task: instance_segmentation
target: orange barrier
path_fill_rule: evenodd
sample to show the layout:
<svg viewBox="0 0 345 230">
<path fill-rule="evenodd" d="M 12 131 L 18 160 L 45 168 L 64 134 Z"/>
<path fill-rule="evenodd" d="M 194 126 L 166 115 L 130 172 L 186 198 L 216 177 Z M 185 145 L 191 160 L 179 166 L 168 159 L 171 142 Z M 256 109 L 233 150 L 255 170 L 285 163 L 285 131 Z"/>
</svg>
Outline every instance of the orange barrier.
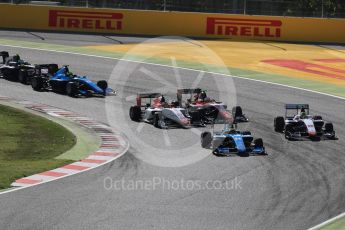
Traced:
<svg viewBox="0 0 345 230">
<path fill-rule="evenodd" d="M 0 4 L 0 13 L 2 20 L 0 20 L 0 28 L 23 29 L 57 31 L 83 32 L 117 34 L 142 35 L 172 35 L 211 38 L 217 38 L 243 40 L 264 40 L 287 41 L 312 42 L 328 42 L 345 43 L 345 19 L 296 18 L 290 17 L 252 16 L 220 14 L 173 12 L 147 11 L 137 10 L 103 9 L 83 8 L 73 8 L 44 6 L 22 5 Z"/>
</svg>

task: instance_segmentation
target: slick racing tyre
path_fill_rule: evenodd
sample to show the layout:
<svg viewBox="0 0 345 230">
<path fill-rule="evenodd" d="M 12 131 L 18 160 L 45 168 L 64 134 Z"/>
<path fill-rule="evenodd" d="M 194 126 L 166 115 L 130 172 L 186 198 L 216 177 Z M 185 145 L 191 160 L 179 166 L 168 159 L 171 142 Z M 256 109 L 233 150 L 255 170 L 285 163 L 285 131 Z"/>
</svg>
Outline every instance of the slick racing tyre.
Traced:
<svg viewBox="0 0 345 230">
<path fill-rule="evenodd" d="M 210 148 L 211 146 L 212 138 L 212 134 L 209 132 L 203 132 L 201 135 L 201 144 L 202 148 Z"/>
<path fill-rule="evenodd" d="M 323 120 L 322 116 L 318 115 L 316 115 L 312 117 L 314 118 L 312 119 L 317 120 Z"/>
<path fill-rule="evenodd" d="M 19 72 L 18 78 L 19 82 L 26 85 L 28 81 L 28 72 L 24 69 L 20 69 Z"/>
<path fill-rule="evenodd" d="M 138 121 L 136 122 L 140 121 L 141 117 L 141 110 L 140 106 L 131 106 L 129 112 L 130 119 L 133 121 Z"/>
<path fill-rule="evenodd" d="M 31 81 L 31 85 L 33 89 L 33 90 L 37 91 L 41 91 L 43 88 L 43 79 L 40 77 L 33 77 Z"/>
<path fill-rule="evenodd" d="M 104 80 L 99 81 L 97 82 L 97 86 L 103 90 L 104 94 L 105 95 L 106 95 L 106 91 L 108 87 L 108 83 Z"/>
<path fill-rule="evenodd" d="M 276 132 L 282 132 L 284 131 L 285 123 L 285 119 L 282 117 L 276 117 L 274 120 L 274 127 Z"/>
<path fill-rule="evenodd" d="M 330 133 L 334 131 L 334 128 L 332 123 L 326 123 L 325 126 L 325 131 Z"/>
<path fill-rule="evenodd" d="M 78 91 L 78 87 L 76 83 L 74 82 L 68 82 L 66 86 L 66 94 L 71 97 L 76 97 Z"/>
<path fill-rule="evenodd" d="M 232 113 L 234 118 L 243 116 L 242 108 L 240 106 L 236 106 L 232 108 Z"/>
<path fill-rule="evenodd" d="M 263 147 L 263 142 L 262 138 L 257 138 L 259 139 L 255 139 L 254 142 L 255 147 Z"/>
</svg>

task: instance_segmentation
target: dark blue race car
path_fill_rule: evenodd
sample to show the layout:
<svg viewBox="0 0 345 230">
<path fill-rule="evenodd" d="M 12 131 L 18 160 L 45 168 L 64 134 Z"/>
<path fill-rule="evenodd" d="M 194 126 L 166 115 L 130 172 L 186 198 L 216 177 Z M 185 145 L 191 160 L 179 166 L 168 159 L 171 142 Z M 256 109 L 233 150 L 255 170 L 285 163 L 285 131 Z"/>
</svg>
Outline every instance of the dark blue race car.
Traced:
<svg viewBox="0 0 345 230">
<path fill-rule="evenodd" d="M 253 137 L 249 131 L 238 131 L 228 124 L 224 124 L 223 130 L 219 132 L 204 132 L 201 135 L 201 144 L 203 148 L 211 148 L 213 153 L 218 156 L 227 156 L 231 155 L 236 154 L 240 156 L 259 155 L 266 155 L 265 148 L 263 144 L 263 140 L 260 138 L 254 140 Z"/>
<path fill-rule="evenodd" d="M 58 93 L 66 94 L 71 97 L 84 96 L 97 96 L 116 95 L 116 93 L 113 89 L 109 88 L 107 82 L 103 80 L 99 81 L 96 83 L 90 80 L 85 76 L 80 76 L 72 74 L 69 70 L 68 66 L 64 66 L 57 71 L 53 74 L 49 71 L 49 67 L 45 65 L 37 65 L 34 75 L 31 79 L 31 84 L 32 88 L 36 91 L 40 91 L 47 90 L 52 91 Z"/>
</svg>

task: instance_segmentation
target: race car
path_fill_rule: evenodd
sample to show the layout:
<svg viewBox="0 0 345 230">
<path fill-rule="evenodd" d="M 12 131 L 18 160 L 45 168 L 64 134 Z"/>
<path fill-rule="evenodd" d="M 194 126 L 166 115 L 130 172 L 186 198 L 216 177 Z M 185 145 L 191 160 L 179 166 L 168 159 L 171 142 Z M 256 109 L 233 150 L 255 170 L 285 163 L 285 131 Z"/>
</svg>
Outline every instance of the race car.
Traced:
<svg viewBox="0 0 345 230">
<path fill-rule="evenodd" d="M 253 137 L 249 131 L 237 131 L 234 124 L 228 124 L 224 123 L 222 131 L 214 131 L 214 128 L 212 133 L 208 131 L 201 133 L 201 146 L 204 148 L 208 148 L 212 149 L 212 153 L 217 156 L 229 156 L 235 154 L 240 156 L 259 155 L 266 155 L 266 151 L 261 138 L 255 139 L 255 141 Z"/>
<path fill-rule="evenodd" d="M 33 70 L 35 66 L 31 64 L 22 60 L 18 54 L 11 56 L 8 55 L 8 52 L 2 50 L 1 55 L 2 55 L 4 64 L 0 66 L 0 75 L 5 79 L 12 81 L 17 81 L 19 80 L 19 76 L 22 70 Z"/>
<path fill-rule="evenodd" d="M 19 70 L 18 81 L 23 84 L 27 85 L 31 85 L 31 81 L 34 76 L 43 76 L 49 78 L 49 77 L 53 77 L 55 74 L 59 69 L 58 65 L 56 64 L 35 64 L 33 69 L 21 69 Z"/>
<path fill-rule="evenodd" d="M 332 123 L 325 123 L 320 115 L 315 115 L 313 116 L 309 114 L 309 104 L 285 104 L 285 117 L 276 117 L 274 120 L 274 128 L 276 132 L 284 133 L 286 139 L 290 140 L 313 139 L 317 139 L 323 137 L 329 139 L 336 139 L 334 128 Z"/>
<path fill-rule="evenodd" d="M 202 124 L 210 124 L 214 122 L 223 123 L 225 122 L 230 123 L 248 122 L 248 120 L 242 112 L 242 107 L 238 106 L 233 107 L 232 112 L 227 110 L 227 105 L 221 102 L 218 102 L 207 97 L 206 91 L 199 88 L 193 89 L 177 89 L 177 99 L 179 106 L 187 109 L 188 113 L 195 122 L 199 121 Z M 187 100 L 183 103 L 183 96 L 187 96 Z"/>
<path fill-rule="evenodd" d="M 68 66 L 64 66 L 58 70 L 55 74 L 51 74 L 55 71 L 48 72 L 51 65 L 37 65 L 35 75 L 31 77 L 31 84 L 32 88 L 36 91 L 41 91 L 45 90 L 52 91 L 58 93 L 66 94 L 71 97 L 84 96 L 97 96 L 116 95 L 116 93 L 113 89 L 109 88 L 107 82 L 103 80 L 99 81 L 96 83 L 90 80 L 85 76 L 80 76 L 72 74 L 69 70 Z M 46 71 L 42 70 L 46 69 Z"/>
<path fill-rule="evenodd" d="M 136 101 L 136 105 L 130 107 L 129 114 L 131 120 L 138 122 L 143 121 L 154 125 L 155 127 L 165 129 L 172 127 L 183 127 L 185 128 L 190 126 L 190 119 L 187 115 L 185 109 L 177 107 L 176 101 L 169 104 L 165 101 L 165 97 L 159 93 L 143 93 L 137 95 Z"/>
</svg>

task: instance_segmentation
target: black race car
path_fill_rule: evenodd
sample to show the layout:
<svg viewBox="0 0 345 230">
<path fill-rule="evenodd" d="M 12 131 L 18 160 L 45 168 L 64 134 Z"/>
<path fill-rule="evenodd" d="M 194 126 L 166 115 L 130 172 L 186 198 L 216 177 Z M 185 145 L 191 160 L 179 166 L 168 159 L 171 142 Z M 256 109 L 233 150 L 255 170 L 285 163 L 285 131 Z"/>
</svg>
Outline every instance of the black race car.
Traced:
<svg viewBox="0 0 345 230">
<path fill-rule="evenodd" d="M 8 56 L 8 52 L 4 51 L 1 52 L 3 58 L 4 64 L 0 66 L 0 76 L 1 76 L 5 79 L 12 81 L 21 81 L 21 74 L 23 70 L 30 70 L 32 71 L 35 67 L 35 66 L 29 63 L 22 60 L 18 54 L 17 54 L 13 56 Z"/>
</svg>

